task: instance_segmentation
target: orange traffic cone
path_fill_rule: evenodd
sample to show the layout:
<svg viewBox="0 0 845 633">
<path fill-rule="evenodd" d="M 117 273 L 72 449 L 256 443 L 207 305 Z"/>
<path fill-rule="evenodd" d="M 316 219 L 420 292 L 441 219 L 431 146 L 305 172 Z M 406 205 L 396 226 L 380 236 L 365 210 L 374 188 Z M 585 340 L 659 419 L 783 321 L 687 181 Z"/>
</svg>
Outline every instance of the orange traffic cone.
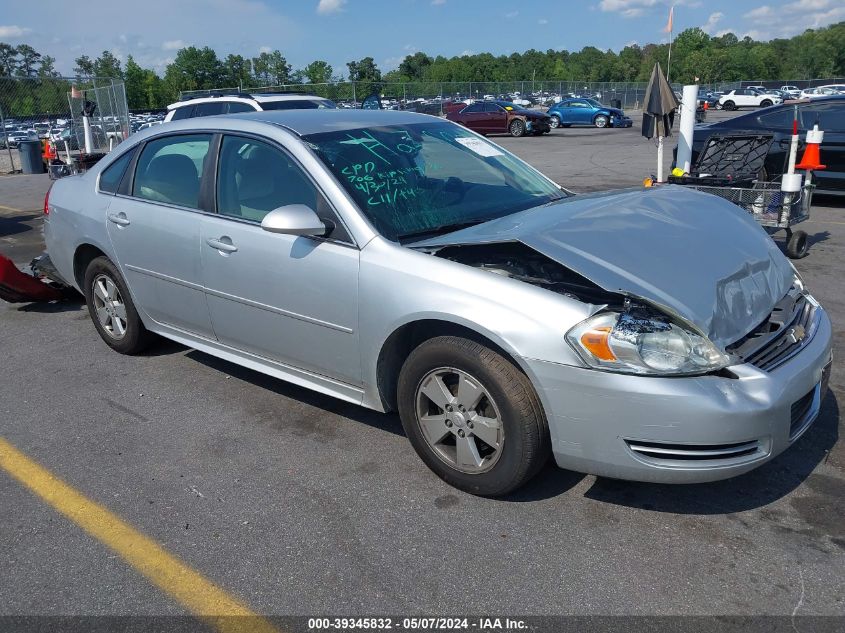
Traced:
<svg viewBox="0 0 845 633">
<path fill-rule="evenodd" d="M 49 162 L 51 160 L 57 158 L 57 154 L 54 146 L 50 141 L 46 141 L 43 154 L 43 159 Z"/>
<path fill-rule="evenodd" d="M 817 122 L 813 129 L 808 131 L 806 137 L 806 147 L 800 163 L 795 166 L 796 169 L 809 170 L 822 170 L 826 169 L 826 165 L 820 163 L 820 146 L 823 140 L 824 132 L 818 128 Z"/>
</svg>

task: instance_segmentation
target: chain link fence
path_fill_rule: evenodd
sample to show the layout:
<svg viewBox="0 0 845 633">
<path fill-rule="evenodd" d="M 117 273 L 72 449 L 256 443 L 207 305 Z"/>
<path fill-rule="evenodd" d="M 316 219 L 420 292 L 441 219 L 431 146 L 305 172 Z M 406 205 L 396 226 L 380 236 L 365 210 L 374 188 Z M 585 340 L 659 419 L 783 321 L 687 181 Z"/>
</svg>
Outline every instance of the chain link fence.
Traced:
<svg viewBox="0 0 845 633">
<path fill-rule="evenodd" d="M 215 91 L 219 93 L 255 92 L 268 93 L 307 93 L 330 99 L 344 106 L 357 107 L 367 96 L 376 93 L 396 107 L 419 110 L 434 114 L 443 114 L 443 104 L 452 101 L 489 98 L 525 100 L 530 107 L 543 107 L 552 105 L 556 100 L 570 96 L 593 97 L 607 104 L 616 104 L 623 109 L 636 110 L 641 107 L 647 86 L 647 82 L 524 81 L 491 82 L 342 82 L 221 88 Z M 830 79 L 746 81 L 724 82 L 700 85 L 700 91 L 728 91 L 750 85 L 761 85 L 771 88 L 779 88 L 784 85 L 796 85 L 802 88 L 845 82 L 839 78 Z M 183 99 L 210 93 L 206 91 L 183 91 L 179 97 Z M 674 82 L 671 87 L 680 93 L 683 85 Z"/>
<path fill-rule="evenodd" d="M 129 122 L 123 81 L 109 78 L 28 77 L 0 77 L 0 173 L 12 173 L 21 168 L 17 148 L 22 140 L 49 139 L 57 141 L 60 151 L 66 142 L 72 152 L 85 147 L 82 121 L 82 105 L 84 100 L 92 101 L 96 106 L 91 122 L 94 141 L 93 151 L 106 151 L 129 134 Z"/>
</svg>

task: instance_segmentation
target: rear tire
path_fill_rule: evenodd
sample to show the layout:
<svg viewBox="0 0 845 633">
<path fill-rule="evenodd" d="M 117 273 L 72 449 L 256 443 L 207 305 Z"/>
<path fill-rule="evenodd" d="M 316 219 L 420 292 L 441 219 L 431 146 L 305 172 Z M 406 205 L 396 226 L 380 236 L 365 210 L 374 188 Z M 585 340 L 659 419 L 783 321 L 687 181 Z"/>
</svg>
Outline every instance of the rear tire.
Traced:
<svg viewBox="0 0 845 633">
<path fill-rule="evenodd" d="M 427 466 L 450 485 L 470 493 L 483 496 L 500 496 L 515 490 L 532 478 L 547 461 L 550 451 L 549 430 L 537 394 L 527 377 L 503 356 L 479 343 L 461 337 L 441 336 L 424 342 L 411 353 L 401 369 L 398 382 L 398 408 L 404 429 L 414 449 Z"/>
<path fill-rule="evenodd" d="M 130 355 L 144 351 L 153 340 L 153 336 L 144 326 L 135 307 L 127 287 L 116 266 L 107 257 L 98 257 L 91 261 L 85 272 L 83 289 L 88 310 L 95 327 L 106 344 L 119 353 Z"/>
<path fill-rule="evenodd" d="M 512 137 L 520 137 L 525 134 L 526 128 L 524 121 L 520 119 L 514 119 L 509 126 L 509 131 Z"/>
<path fill-rule="evenodd" d="M 800 259 L 807 256 L 809 249 L 808 235 L 805 231 L 800 230 L 792 232 L 787 243 L 787 256 L 793 259 Z"/>
<path fill-rule="evenodd" d="M 724 109 L 730 111 L 732 111 L 736 109 L 736 104 L 732 101 L 726 101 L 723 105 Z"/>
<path fill-rule="evenodd" d="M 559 116 L 553 114 L 550 118 L 550 126 L 552 129 L 556 129 L 561 126 L 561 122 Z"/>
</svg>

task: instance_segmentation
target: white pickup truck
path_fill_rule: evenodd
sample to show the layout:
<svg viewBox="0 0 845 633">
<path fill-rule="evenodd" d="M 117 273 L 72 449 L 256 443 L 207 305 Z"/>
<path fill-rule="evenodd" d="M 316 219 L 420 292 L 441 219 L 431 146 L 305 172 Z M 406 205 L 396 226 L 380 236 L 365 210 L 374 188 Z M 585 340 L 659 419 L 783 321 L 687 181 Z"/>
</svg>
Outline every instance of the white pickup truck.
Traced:
<svg viewBox="0 0 845 633">
<path fill-rule="evenodd" d="M 735 89 L 720 97 L 718 103 L 726 110 L 734 110 L 743 107 L 767 107 L 773 105 L 782 103 L 783 99 L 779 96 L 772 94 L 768 94 L 762 93 L 755 89 L 749 88 Z"/>
</svg>

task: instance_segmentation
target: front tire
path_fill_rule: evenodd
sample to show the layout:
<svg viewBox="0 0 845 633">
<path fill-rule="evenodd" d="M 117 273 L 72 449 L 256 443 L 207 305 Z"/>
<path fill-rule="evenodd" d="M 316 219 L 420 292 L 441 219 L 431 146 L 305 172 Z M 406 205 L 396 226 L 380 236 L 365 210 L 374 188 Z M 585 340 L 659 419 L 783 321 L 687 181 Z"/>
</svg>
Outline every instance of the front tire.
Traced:
<svg viewBox="0 0 845 633">
<path fill-rule="evenodd" d="M 522 137 L 525 133 L 526 127 L 524 122 L 520 119 L 514 119 L 509 126 L 509 131 L 512 137 Z"/>
<path fill-rule="evenodd" d="M 144 326 L 133 303 L 126 284 L 115 265 L 107 257 L 98 257 L 91 261 L 85 272 L 84 285 L 84 292 L 89 314 L 97 330 L 104 342 L 117 352 L 130 355 L 139 353 L 146 349 L 152 341 L 153 336 Z"/>
<path fill-rule="evenodd" d="M 600 128 L 604 128 L 608 127 L 609 119 L 603 115 L 599 115 L 595 117 L 594 122 L 595 127 Z"/>
<path fill-rule="evenodd" d="M 482 344 L 461 337 L 443 336 L 425 341 L 411 353 L 401 369 L 398 384 L 398 407 L 404 429 L 414 449 L 427 466 L 450 485 L 470 493 L 483 496 L 500 496 L 515 490 L 534 476 L 547 460 L 550 451 L 549 431 L 538 397 L 527 377 L 507 359 Z"/>
<path fill-rule="evenodd" d="M 764 107 L 763 108 L 773 105 L 772 101 L 767 99 L 768 100 L 764 100 L 760 103 L 760 107 Z"/>
</svg>

